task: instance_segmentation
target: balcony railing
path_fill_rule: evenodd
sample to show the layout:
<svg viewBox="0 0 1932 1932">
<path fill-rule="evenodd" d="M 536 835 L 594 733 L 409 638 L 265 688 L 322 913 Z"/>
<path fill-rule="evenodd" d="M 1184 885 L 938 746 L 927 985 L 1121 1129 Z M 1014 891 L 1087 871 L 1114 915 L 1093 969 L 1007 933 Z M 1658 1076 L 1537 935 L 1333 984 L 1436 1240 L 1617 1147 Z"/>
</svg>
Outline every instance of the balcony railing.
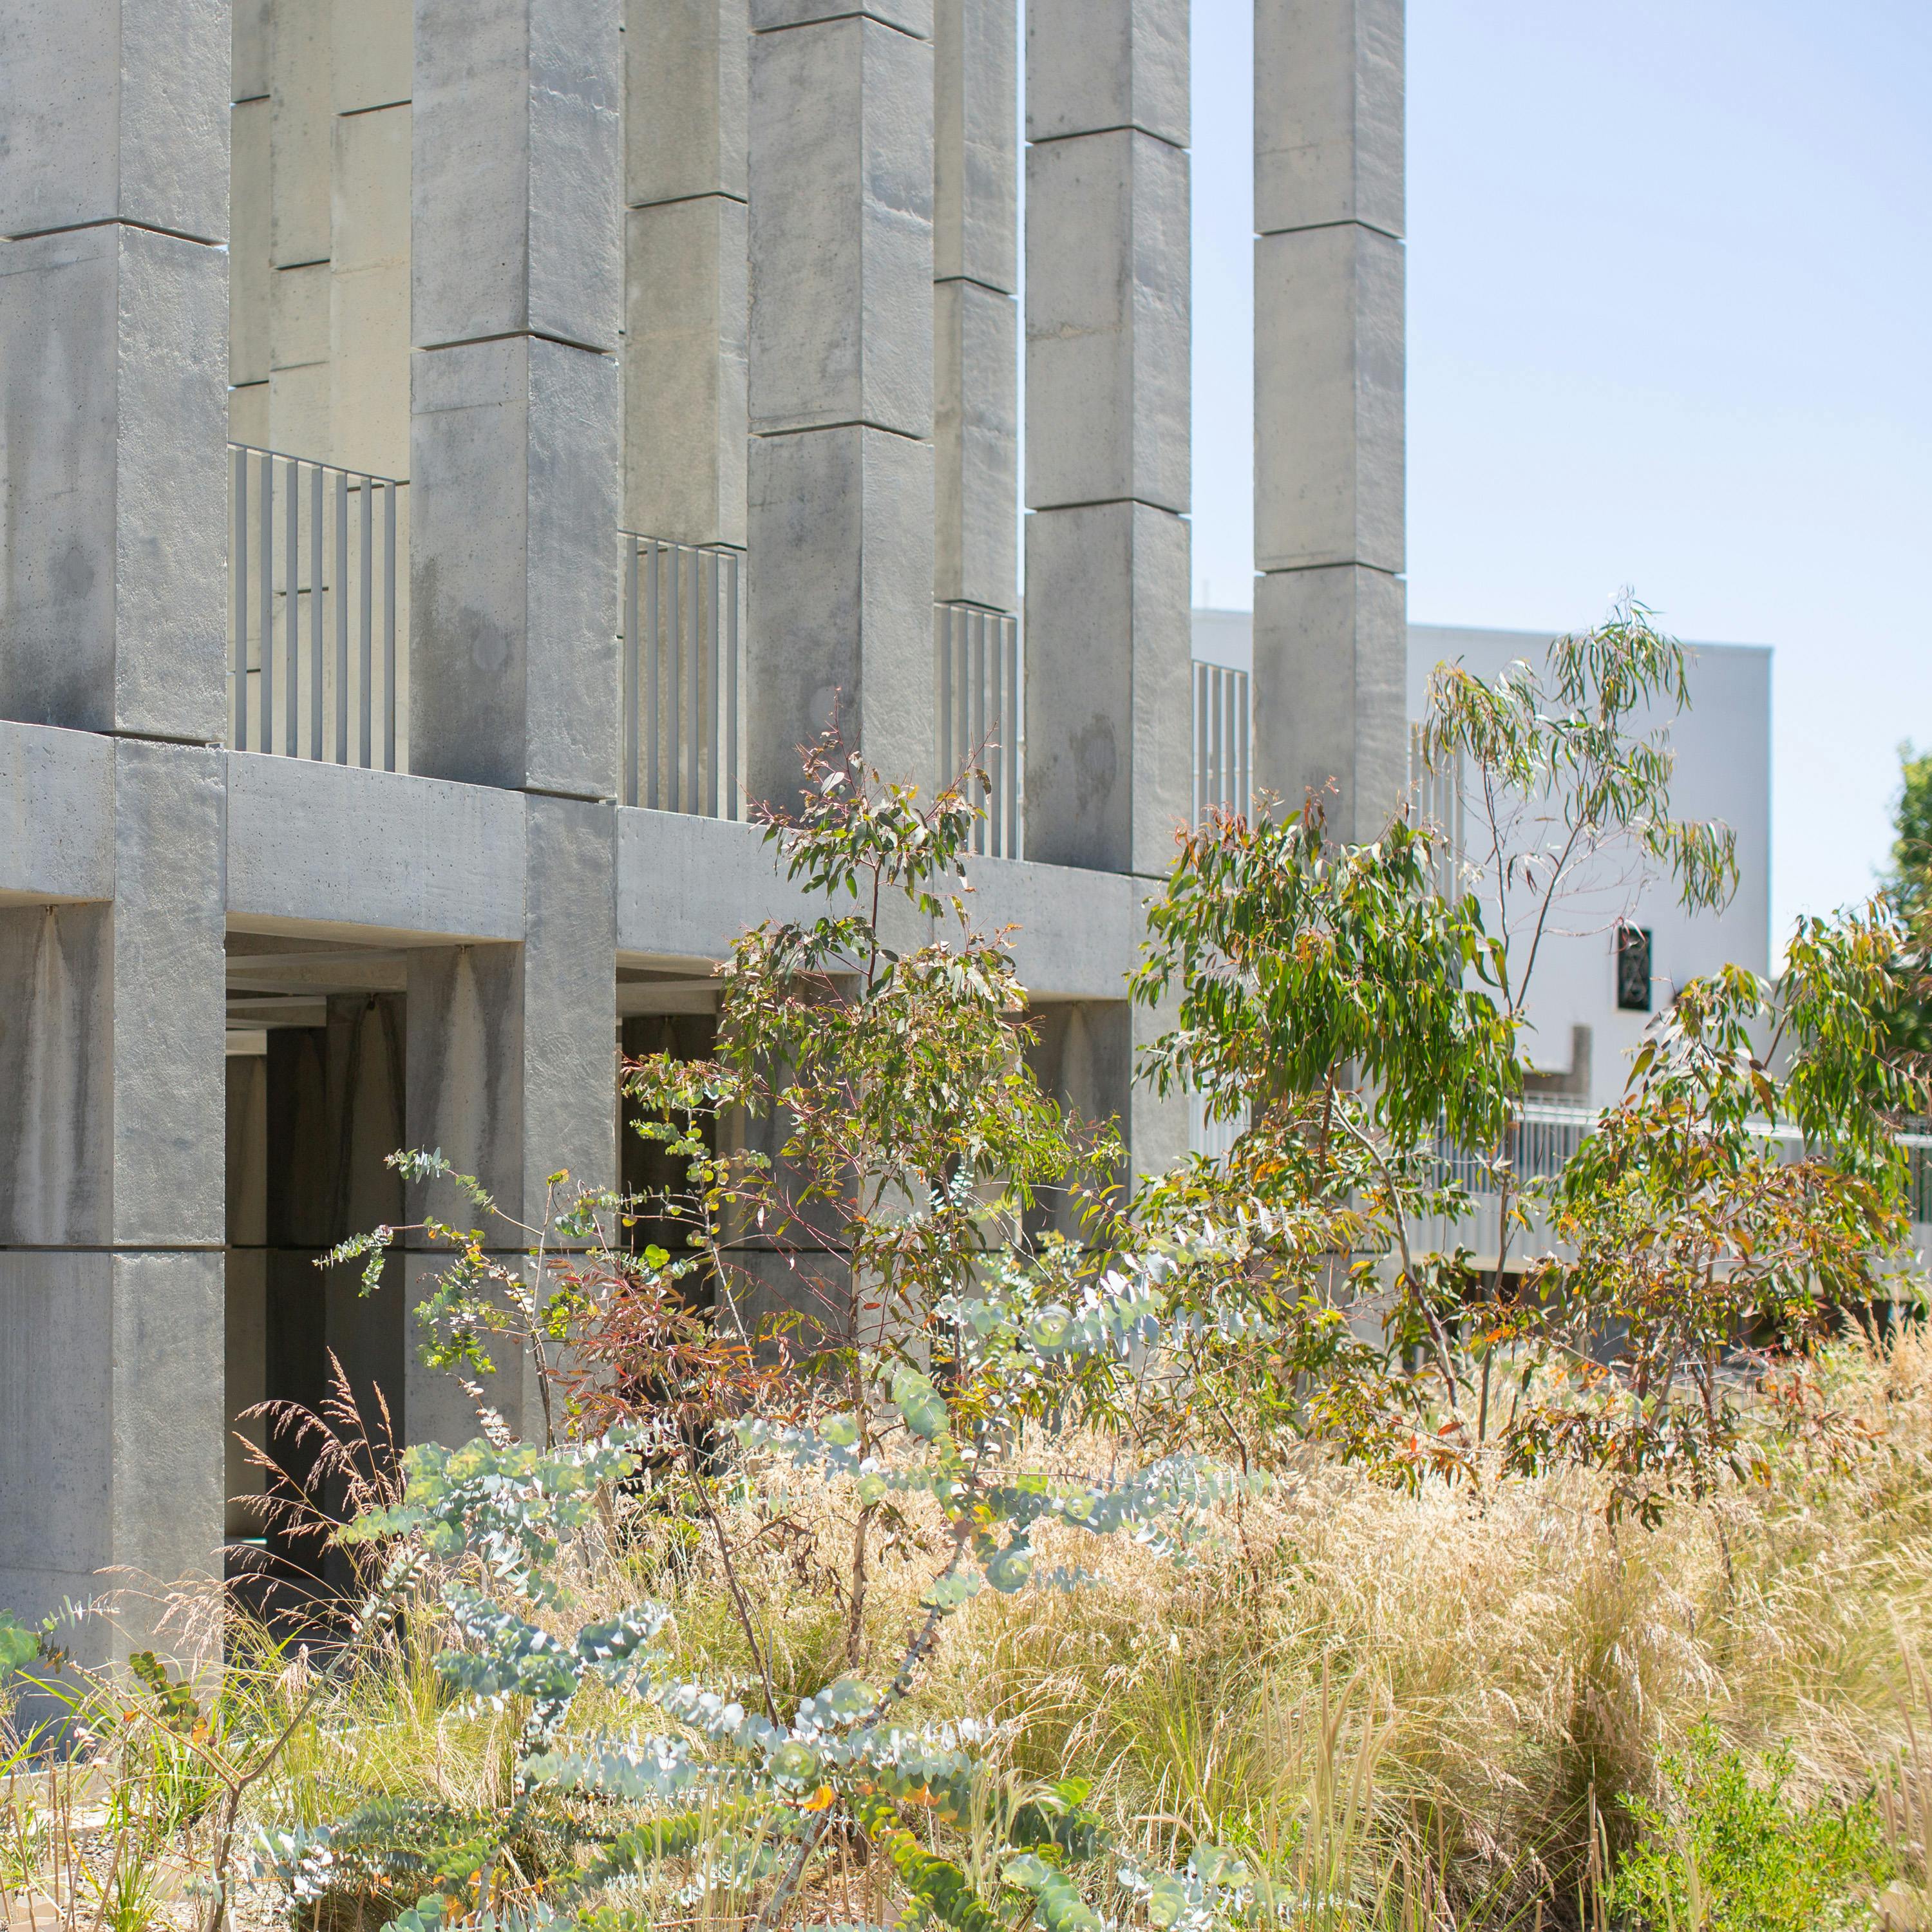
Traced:
<svg viewBox="0 0 1932 1932">
<path fill-rule="evenodd" d="M 974 827 L 974 850 L 1014 860 L 1022 856 L 1024 706 L 1019 624 L 1014 616 L 964 604 L 940 604 L 934 606 L 937 737 L 940 782 L 944 784 L 970 766 L 985 770 L 990 788 L 984 814 Z"/>
<path fill-rule="evenodd" d="M 736 820 L 746 816 L 741 783 L 742 658 L 742 554 L 734 549 L 673 543 L 623 532 L 624 592 L 622 650 L 624 758 L 622 802 L 654 809 Z"/>
<path fill-rule="evenodd" d="M 398 497 L 403 487 L 393 480 L 238 444 L 230 444 L 231 600 L 230 742 L 232 748 L 391 770 L 406 768 L 406 737 L 401 728 L 406 652 L 398 609 Z"/>
<path fill-rule="evenodd" d="M 1252 798 L 1249 671 L 1233 667 L 1196 659 L 1193 664 L 1193 778 L 1195 820 L 1198 823 L 1216 807 L 1246 818 L 1252 813 Z"/>
</svg>

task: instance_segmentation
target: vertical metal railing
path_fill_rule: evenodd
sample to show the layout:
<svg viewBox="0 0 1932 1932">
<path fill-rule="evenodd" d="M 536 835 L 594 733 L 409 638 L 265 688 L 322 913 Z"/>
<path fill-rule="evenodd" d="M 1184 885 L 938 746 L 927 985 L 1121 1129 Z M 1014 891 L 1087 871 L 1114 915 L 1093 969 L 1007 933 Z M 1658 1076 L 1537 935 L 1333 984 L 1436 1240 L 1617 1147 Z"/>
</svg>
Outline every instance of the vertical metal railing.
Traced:
<svg viewBox="0 0 1932 1932">
<path fill-rule="evenodd" d="M 934 606 L 936 727 L 940 782 L 947 784 L 970 766 L 983 770 L 988 784 L 983 814 L 974 828 L 973 850 L 986 855 L 1016 859 L 1022 856 L 1024 709 L 1020 626 L 1016 616 L 970 605 L 942 603 Z"/>
<path fill-rule="evenodd" d="M 406 677 L 406 640 L 399 636 L 398 481 L 238 444 L 230 444 L 231 593 L 229 740 L 232 748 L 396 771 L 406 763 L 399 740 L 400 681 Z"/>
<path fill-rule="evenodd" d="M 1193 735 L 1194 816 L 1197 823 L 1216 807 L 1244 817 L 1251 814 L 1252 800 L 1249 672 L 1228 666 L 1197 660 L 1193 664 Z"/>
<path fill-rule="evenodd" d="M 743 643 L 741 552 L 722 547 L 682 544 L 622 532 L 623 626 L 620 649 L 624 742 L 623 801 L 626 805 L 732 820 L 746 817 L 742 780 Z"/>
</svg>

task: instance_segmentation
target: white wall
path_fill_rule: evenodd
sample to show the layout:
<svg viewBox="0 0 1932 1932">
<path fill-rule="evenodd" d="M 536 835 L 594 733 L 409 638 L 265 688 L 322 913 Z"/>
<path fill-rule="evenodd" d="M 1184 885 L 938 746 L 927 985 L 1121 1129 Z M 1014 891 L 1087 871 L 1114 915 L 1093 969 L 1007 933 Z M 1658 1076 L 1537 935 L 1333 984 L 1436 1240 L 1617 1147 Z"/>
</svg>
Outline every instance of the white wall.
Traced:
<svg viewBox="0 0 1932 1932">
<path fill-rule="evenodd" d="M 1589 1101 L 1600 1106 L 1616 1098 L 1648 1016 L 1617 1010 L 1613 935 L 1620 916 L 1652 932 L 1653 1009 L 1664 1007 L 1682 982 L 1733 962 L 1764 975 L 1769 972 L 1771 651 L 1764 646 L 1702 644 L 1691 646 L 1690 710 L 1669 724 L 1669 742 L 1677 757 L 1672 805 L 1678 818 L 1721 820 L 1736 832 L 1741 880 L 1735 897 L 1721 912 L 1688 914 L 1660 881 L 1623 868 L 1599 878 L 1564 912 L 1536 962 L 1528 1006 L 1536 1031 L 1528 1046 L 1532 1064 L 1558 1072 L 1570 1066 L 1572 1027 L 1587 1024 L 1593 1032 Z M 1409 631 L 1409 709 L 1412 719 L 1422 717 L 1429 678 L 1438 662 L 1458 661 L 1486 679 L 1519 658 L 1539 665 L 1550 640 L 1543 634 L 1412 626 Z M 1473 846 L 1479 836 L 1472 817 L 1466 839 Z"/>
</svg>

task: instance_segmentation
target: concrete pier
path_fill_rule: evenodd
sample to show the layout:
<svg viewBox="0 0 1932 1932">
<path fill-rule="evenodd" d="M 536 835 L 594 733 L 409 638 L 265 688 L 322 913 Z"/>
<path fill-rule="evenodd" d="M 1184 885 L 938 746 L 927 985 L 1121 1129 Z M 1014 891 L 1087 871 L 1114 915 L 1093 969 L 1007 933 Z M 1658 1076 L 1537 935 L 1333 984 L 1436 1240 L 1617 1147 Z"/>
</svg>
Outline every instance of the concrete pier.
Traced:
<svg viewBox="0 0 1932 1932">
<path fill-rule="evenodd" d="M 1258 781 L 1294 809 L 1311 789 L 1328 799 L 1331 826 L 1341 837 L 1373 837 L 1406 784 L 1404 520 L 1403 0 L 1257 0 L 1255 10 L 1256 176 L 1255 758 Z"/>
</svg>

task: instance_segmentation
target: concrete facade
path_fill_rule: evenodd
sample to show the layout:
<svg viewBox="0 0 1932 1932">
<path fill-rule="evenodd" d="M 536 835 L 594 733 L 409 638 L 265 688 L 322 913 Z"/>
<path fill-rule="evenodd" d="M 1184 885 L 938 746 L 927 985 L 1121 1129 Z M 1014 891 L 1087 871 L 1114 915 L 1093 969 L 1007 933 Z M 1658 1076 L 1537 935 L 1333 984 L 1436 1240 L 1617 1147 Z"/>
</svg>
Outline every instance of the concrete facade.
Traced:
<svg viewBox="0 0 1932 1932">
<path fill-rule="evenodd" d="M 712 968 L 748 923 L 798 910 L 746 808 L 795 795 L 797 746 L 835 718 L 874 764 L 928 788 L 940 782 L 938 639 L 960 610 L 1004 638 L 1024 612 L 1024 706 L 1007 683 L 984 721 L 1023 767 L 1025 854 L 972 865 L 982 920 L 1010 923 L 1040 1019 L 1039 1068 L 1069 1100 L 1124 1118 L 1139 1173 L 1183 1151 L 1186 1112 L 1133 1086 L 1131 1055 L 1150 1026 L 1123 998 L 1145 899 L 1191 809 L 1187 0 L 0 0 L 0 371 L 8 517 L 0 566 L 0 1603 L 37 1616 L 116 1568 L 170 1580 L 220 1566 L 224 1540 L 260 1537 L 259 1480 L 225 1434 L 250 1402 L 318 1399 L 329 1358 L 410 1437 L 472 1432 L 454 1385 L 418 1369 L 404 1310 L 428 1258 L 400 1251 L 374 1298 L 312 1264 L 344 1235 L 422 1212 L 382 1160 L 398 1144 L 437 1146 L 529 1216 L 554 1170 L 600 1185 L 619 1174 L 614 1071 L 622 1029 L 706 1022 Z M 1260 0 L 1259 44 L 1306 38 L 1270 108 L 1262 452 L 1264 595 L 1284 612 L 1256 689 L 1274 769 L 1359 788 L 1402 724 L 1384 633 L 1400 613 L 1400 18 L 1358 0 Z M 312 719 L 370 692 L 397 652 L 372 752 Z M 688 759 L 701 813 L 633 807 L 658 755 Z M 286 729 L 244 738 L 235 716 L 273 682 Z M 357 522 L 393 517 L 400 569 L 386 583 Z M 513 1424 L 527 1419 L 527 1388 L 492 1392 Z M 1020 532 L 1021 356 L 1028 459 Z"/>
</svg>

